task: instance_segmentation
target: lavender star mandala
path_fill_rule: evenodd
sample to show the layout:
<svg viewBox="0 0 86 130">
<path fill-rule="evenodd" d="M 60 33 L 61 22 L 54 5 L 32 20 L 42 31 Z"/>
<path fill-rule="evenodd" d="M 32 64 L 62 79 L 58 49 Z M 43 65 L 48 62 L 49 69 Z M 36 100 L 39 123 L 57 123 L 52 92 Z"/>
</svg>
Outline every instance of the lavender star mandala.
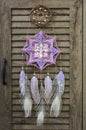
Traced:
<svg viewBox="0 0 86 130">
<path fill-rule="evenodd" d="M 61 52 L 57 45 L 56 38 L 52 36 L 45 35 L 41 30 L 39 33 L 33 36 L 28 36 L 26 40 L 26 44 L 22 50 L 26 57 L 27 65 L 33 65 L 37 67 L 38 69 L 43 70 L 46 66 L 51 65 L 56 63 L 56 59 L 57 57 L 60 53 Z"/>
</svg>

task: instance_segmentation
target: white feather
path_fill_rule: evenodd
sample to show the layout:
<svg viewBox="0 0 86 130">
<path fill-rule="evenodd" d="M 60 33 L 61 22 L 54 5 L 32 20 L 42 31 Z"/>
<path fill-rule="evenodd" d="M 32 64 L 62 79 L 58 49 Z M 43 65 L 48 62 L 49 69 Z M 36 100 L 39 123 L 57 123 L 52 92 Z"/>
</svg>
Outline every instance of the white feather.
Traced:
<svg viewBox="0 0 86 130">
<path fill-rule="evenodd" d="M 64 92 L 65 82 L 65 77 L 63 72 L 61 70 L 56 76 L 55 78 L 57 86 L 57 90 L 60 95 L 62 96 Z"/>
<path fill-rule="evenodd" d="M 42 125 L 44 122 L 44 110 L 43 109 L 38 113 L 37 120 L 37 125 Z"/>
<path fill-rule="evenodd" d="M 25 73 L 23 69 L 20 73 L 19 82 L 20 89 L 21 93 L 21 96 L 25 96 Z"/>
<path fill-rule="evenodd" d="M 52 81 L 50 77 L 48 76 L 46 76 L 44 81 L 45 89 L 45 99 L 47 104 L 50 102 L 52 89 Z"/>
<path fill-rule="evenodd" d="M 32 104 L 32 100 L 30 98 L 26 97 L 25 98 L 23 102 L 23 109 L 24 107 L 25 116 L 26 118 L 31 116 Z"/>
<path fill-rule="evenodd" d="M 38 80 L 34 75 L 31 80 L 31 91 L 32 97 L 35 103 L 38 104 L 39 104 L 40 100 L 40 96 L 38 86 Z"/>
<path fill-rule="evenodd" d="M 25 117 L 29 117 L 31 115 L 32 105 L 32 101 L 30 93 L 30 83 L 26 75 L 25 74 L 24 70 L 23 69 L 20 73 L 20 77 L 19 82 L 20 88 L 22 99 L 23 106 L 25 114 Z"/>
<path fill-rule="evenodd" d="M 30 87 L 30 82 L 27 77 L 26 75 L 25 77 L 25 96 L 29 98 L 31 98 Z"/>
<path fill-rule="evenodd" d="M 50 116 L 58 117 L 60 113 L 61 109 L 61 97 L 57 94 L 53 101 L 51 105 L 50 112 Z"/>
</svg>

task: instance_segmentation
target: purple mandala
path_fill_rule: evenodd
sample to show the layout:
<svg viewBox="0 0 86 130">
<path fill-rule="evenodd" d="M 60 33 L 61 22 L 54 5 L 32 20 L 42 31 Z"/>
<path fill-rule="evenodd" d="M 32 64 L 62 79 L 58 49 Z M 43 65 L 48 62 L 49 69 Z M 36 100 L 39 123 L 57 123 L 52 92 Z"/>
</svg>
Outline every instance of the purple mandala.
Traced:
<svg viewBox="0 0 86 130">
<path fill-rule="evenodd" d="M 56 38 L 52 36 L 45 35 L 41 30 L 39 33 L 34 36 L 28 36 L 26 40 L 26 44 L 23 49 L 22 49 L 26 57 L 27 65 L 33 65 L 37 67 L 38 69 L 43 70 L 46 66 L 51 65 L 56 63 L 56 59 L 58 55 L 59 55 L 61 51 L 60 50 L 57 46 Z"/>
</svg>

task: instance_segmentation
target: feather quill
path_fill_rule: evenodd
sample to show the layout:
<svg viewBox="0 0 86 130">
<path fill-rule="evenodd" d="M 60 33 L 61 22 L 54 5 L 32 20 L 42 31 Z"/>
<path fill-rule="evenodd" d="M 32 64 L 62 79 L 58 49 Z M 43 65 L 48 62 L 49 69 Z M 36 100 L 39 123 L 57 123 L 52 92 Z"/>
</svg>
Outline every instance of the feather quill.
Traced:
<svg viewBox="0 0 86 130">
<path fill-rule="evenodd" d="M 44 81 L 45 89 L 45 94 L 44 92 L 45 97 L 44 97 L 47 104 L 51 103 L 50 102 L 52 89 L 52 81 L 50 77 L 48 76 L 46 76 Z"/>
<path fill-rule="evenodd" d="M 50 116 L 58 117 L 60 113 L 61 109 L 61 96 L 58 94 L 57 94 L 53 101 L 51 105 L 50 112 Z"/>
<path fill-rule="evenodd" d="M 30 85 L 32 97 L 35 103 L 38 104 L 39 104 L 40 100 L 40 96 L 38 86 L 38 80 L 34 75 L 31 80 L 31 87 Z"/>
</svg>

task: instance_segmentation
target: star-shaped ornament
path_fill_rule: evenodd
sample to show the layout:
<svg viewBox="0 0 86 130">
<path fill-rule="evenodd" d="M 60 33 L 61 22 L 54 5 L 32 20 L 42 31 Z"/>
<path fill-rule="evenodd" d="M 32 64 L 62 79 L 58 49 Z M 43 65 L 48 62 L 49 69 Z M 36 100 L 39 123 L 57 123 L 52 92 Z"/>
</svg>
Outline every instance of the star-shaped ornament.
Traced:
<svg viewBox="0 0 86 130">
<path fill-rule="evenodd" d="M 46 66 L 51 65 L 56 63 L 56 59 L 57 57 L 60 53 L 61 52 L 57 45 L 56 38 L 52 36 L 45 35 L 41 30 L 39 33 L 33 36 L 28 36 L 26 40 L 26 44 L 23 49 L 22 49 L 26 57 L 27 63 L 27 65 L 32 65 L 37 67 L 38 69 L 43 70 Z"/>
</svg>

